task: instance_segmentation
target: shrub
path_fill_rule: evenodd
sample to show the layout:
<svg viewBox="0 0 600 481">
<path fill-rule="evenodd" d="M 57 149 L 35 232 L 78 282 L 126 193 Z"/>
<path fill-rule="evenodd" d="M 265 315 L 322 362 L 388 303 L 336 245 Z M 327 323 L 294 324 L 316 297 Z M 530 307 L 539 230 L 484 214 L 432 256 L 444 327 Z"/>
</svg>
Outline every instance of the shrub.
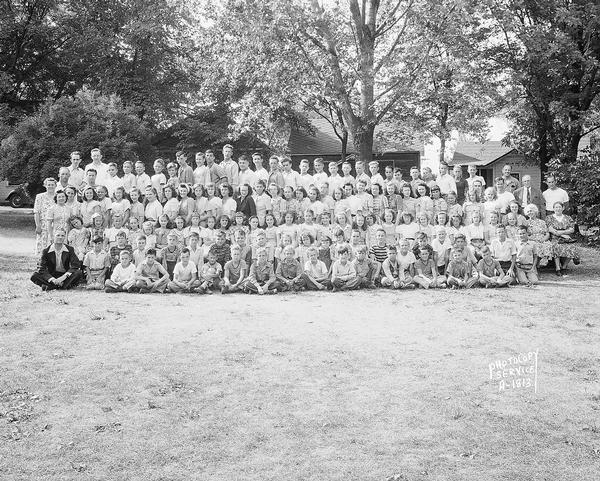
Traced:
<svg viewBox="0 0 600 481">
<path fill-rule="evenodd" d="M 575 206 L 574 215 L 578 224 L 590 226 L 600 226 L 600 153 L 587 150 L 580 155 L 575 162 L 564 164 L 556 160 L 550 162 L 548 168 L 549 172 L 554 174 L 559 185 L 569 192 L 571 206 Z"/>
<path fill-rule="evenodd" d="M 57 177 L 59 167 L 69 165 L 70 152 L 77 150 L 82 152 L 82 166 L 89 162 L 89 153 L 92 148 L 98 147 L 102 150 L 104 163 L 113 161 L 120 164 L 125 160 L 141 159 L 150 165 L 153 159 L 153 149 L 150 143 L 151 132 L 147 127 L 130 109 L 125 107 L 116 95 L 105 96 L 91 90 L 82 90 L 72 98 L 64 98 L 48 102 L 41 107 L 38 112 L 27 117 L 17 124 L 9 137 L 3 140 L 0 146 L 0 178 L 6 177 L 13 182 L 30 182 L 34 188 L 39 187 L 44 178 L 50 176 Z"/>
</svg>

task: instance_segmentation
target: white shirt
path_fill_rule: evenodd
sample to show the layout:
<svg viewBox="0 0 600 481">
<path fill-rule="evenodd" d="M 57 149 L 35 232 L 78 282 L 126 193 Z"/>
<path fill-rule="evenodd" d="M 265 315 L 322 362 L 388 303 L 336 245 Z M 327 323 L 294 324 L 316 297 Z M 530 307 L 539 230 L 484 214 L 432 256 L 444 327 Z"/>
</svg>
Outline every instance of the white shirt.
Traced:
<svg viewBox="0 0 600 481">
<path fill-rule="evenodd" d="M 484 178 L 476 175 L 474 178 L 468 177 L 467 176 L 466 180 L 470 189 L 472 189 L 475 181 L 477 181 L 477 180 L 481 182 L 482 187 L 485 187 L 486 183 Z"/>
<path fill-rule="evenodd" d="M 305 174 L 299 174 L 297 180 L 298 185 L 303 187 L 307 192 L 309 188 L 309 187 L 314 184 L 313 176 L 307 173 Z"/>
<path fill-rule="evenodd" d="M 196 168 L 193 172 L 194 178 L 194 182 L 203 186 L 211 182 L 210 172 L 207 166 L 203 165 Z"/>
<path fill-rule="evenodd" d="M 316 173 L 312 176 L 314 184 L 320 189 L 324 182 L 329 182 L 329 179 L 327 173 L 323 172 L 319 172 L 321 173 Z M 332 192 L 330 187 L 329 192 Z"/>
<path fill-rule="evenodd" d="M 514 196 L 511 192 L 507 191 L 506 191 L 501 194 L 498 194 L 497 199 L 497 204 L 500 209 L 501 213 L 506 213 L 508 209 L 508 207 L 511 201 L 515 200 Z"/>
<path fill-rule="evenodd" d="M 542 195 L 545 200 L 546 206 L 546 210 L 554 212 L 554 204 L 557 202 L 565 203 L 569 201 L 569 197 L 567 192 L 562 189 L 558 187 L 554 189 L 548 189 L 543 192 Z"/>
<path fill-rule="evenodd" d="M 114 268 L 111 278 L 112 281 L 118 284 L 131 280 L 135 279 L 136 268 L 135 263 L 130 263 L 125 269 L 119 262 Z"/>
<path fill-rule="evenodd" d="M 85 173 L 91 168 L 95 169 L 97 173 L 96 179 L 96 183 L 100 185 L 105 185 L 104 183 L 105 179 L 108 175 L 108 165 L 104 163 L 100 162 L 99 164 L 94 164 L 93 162 L 85 165 Z"/>
<path fill-rule="evenodd" d="M 80 168 L 73 169 L 73 165 L 68 167 L 70 173 L 69 182 L 69 184 L 73 186 L 77 189 L 80 189 L 84 179 L 84 170 Z"/>
<path fill-rule="evenodd" d="M 316 263 L 314 265 L 310 260 L 305 263 L 304 270 L 310 275 L 315 278 L 319 279 L 325 277 L 328 273 L 328 269 L 323 261 L 317 259 Z"/>
<path fill-rule="evenodd" d="M 298 180 L 299 175 L 297 171 L 292 170 L 288 172 L 284 171 L 281 172 L 284 179 L 285 185 L 286 186 L 290 186 L 295 190 L 297 189 L 298 185 Z"/>
<path fill-rule="evenodd" d="M 187 282 L 191 280 L 193 275 L 198 271 L 194 263 L 190 260 L 185 268 L 182 263 L 178 262 L 175 267 L 173 272 L 173 276 L 174 280 L 182 282 Z"/>
<path fill-rule="evenodd" d="M 240 170 L 239 173 L 238 177 L 239 181 L 239 186 L 244 185 L 242 184 L 247 184 L 254 188 L 258 179 L 257 174 L 253 171 L 249 169 L 247 169 L 244 171 Z"/>
<path fill-rule="evenodd" d="M 436 180 L 436 184 L 440 187 L 440 191 L 443 196 L 451 192 L 457 193 L 457 189 L 455 179 L 449 173 L 444 175 L 439 175 Z"/>
<path fill-rule="evenodd" d="M 116 188 L 121 187 L 123 187 L 123 179 L 117 176 L 118 175 L 113 176 L 107 175 L 106 177 L 103 185 L 107 188 L 109 196 L 110 197 L 112 197 Z"/>
<path fill-rule="evenodd" d="M 264 168 L 260 168 L 255 171 L 256 176 L 258 180 L 262 180 L 267 184 L 269 176 L 269 175 L 268 171 Z"/>
</svg>

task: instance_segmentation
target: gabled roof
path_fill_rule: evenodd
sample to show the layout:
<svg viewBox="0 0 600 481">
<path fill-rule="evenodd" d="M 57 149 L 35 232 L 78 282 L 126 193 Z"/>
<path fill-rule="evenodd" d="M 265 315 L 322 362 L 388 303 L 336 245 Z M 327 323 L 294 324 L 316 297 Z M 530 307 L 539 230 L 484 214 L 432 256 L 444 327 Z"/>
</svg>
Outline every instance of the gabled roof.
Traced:
<svg viewBox="0 0 600 481">
<path fill-rule="evenodd" d="M 449 165 L 463 164 L 475 164 L 485 166 L 490 164 L 514 150 L 513 148 L 504 146 L 501 141 L 488 141 L 484 143 L 462 141 L 457 144 L 453 159 Z"/>
<path fill-rule="evenodd" d="M 328 156 L 341 155 L 341 142 L 337 136 L 331 124 L 321 117 L 310 118 L 315 131 L 315 135 L 311 135 L 292 128 L 288 143 L 288 147 L 290 155 L 305 155 L 309 156 L 316 155 Z M 375 141 L 374 144 L 374 150 L 384 152 L 409 152 L 420 151 L 420 146 L 406 146 L 394 143 L 383 145 Z M 348 153 L 355 153 L 355 148 L 350 137 L 347 148 Z"/>
</svg>

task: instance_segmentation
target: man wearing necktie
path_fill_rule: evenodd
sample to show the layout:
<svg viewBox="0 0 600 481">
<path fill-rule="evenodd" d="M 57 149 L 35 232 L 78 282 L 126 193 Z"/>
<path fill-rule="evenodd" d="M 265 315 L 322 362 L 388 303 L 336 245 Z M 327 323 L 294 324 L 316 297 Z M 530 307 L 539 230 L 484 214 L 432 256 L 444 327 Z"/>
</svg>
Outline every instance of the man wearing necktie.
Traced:
<svg viewBox="0 0 600 481">
<path fill-rule="evenodd" d="M 524 175 L 522 178 L 522 186 L 514 191 L 515 198 L 519 204 L 521 212 L 525 213 L 525 207 L 529 204 L 533 204 L 537 206 L 539 210 L 541 219 L 545 219 L 545 205 L 541 191 L 531 186 L 531 175 Z"/>
</svg>

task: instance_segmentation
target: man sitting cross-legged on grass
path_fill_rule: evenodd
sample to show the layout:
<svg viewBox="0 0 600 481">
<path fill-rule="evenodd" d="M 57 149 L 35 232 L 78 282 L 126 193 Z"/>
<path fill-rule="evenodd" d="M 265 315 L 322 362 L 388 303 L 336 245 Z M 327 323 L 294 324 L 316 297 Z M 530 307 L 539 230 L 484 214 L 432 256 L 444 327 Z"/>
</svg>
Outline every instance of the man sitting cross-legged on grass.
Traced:
<svg viewBox="0 0 600 481">
<path fill-rule="evenodd" d="M 75 287 L 81 279 L 80 261 L 72 247 L 65 244 L 66 233 L 64 229 L 59 228 L 54 230 L 54 243 L 43 250 L 38 267 L 38 271 L 31 276 L 31 281 L 42 288 L 42 290 L 65 289 L 69 289 Z"/>
<path fill-rule="evenodd" d="M 156 250 L 150 247 L 146 252 L 145 259 L 138 267 L 136 271 L 136 285 L 139 289 L 139 293 L 158 292 L 163 293 L 165 290 L 169 281 L 169 275 L 165 268 L 161 264 L 156 261 Z"/>
<path fill-rule="evenodd" d="M 122 292 L 132 292 L 136 287 L 136 266 L 131 262 L 132 258 L 131 253 L 127 250 L 122 250 L 119 255 L 120 261 L 114 268 L 110 278 L 105 281 L 105 292 L 109 293 Z"/>
</svg>

